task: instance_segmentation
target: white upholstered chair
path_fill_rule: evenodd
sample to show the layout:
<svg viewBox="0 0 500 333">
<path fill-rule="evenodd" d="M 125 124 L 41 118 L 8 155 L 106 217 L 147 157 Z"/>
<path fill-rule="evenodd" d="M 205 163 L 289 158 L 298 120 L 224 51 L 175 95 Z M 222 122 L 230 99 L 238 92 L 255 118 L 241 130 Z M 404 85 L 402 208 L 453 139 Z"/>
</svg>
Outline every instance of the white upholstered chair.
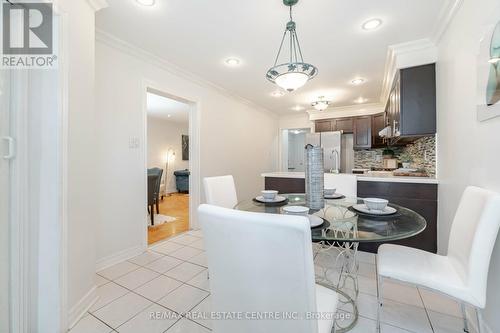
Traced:
<svg viewBox="0 0 500 333">
<path fill-rule="evenodd" d="M 284 332 L 291 333 L 330 333 L 334 324 L 338 295 L 332 290 L 315 284 L 310 225 L 307 217 L 246 212 L 207 205 L 201 205 L 198 210 L 199 220 L 204 237 L 210 275 L 210 283 L 212 302 L 211 312 L 222 313 L 243 313 L 243 320 L 216 320 L 212 322 L 214 332 L 227 333 Z M 274 313 L 303 315 L 314 312 L 329 314 L 331 318 L 326 320 L 288 319 L 275 320 L 271 319 L 245 320 L 248 316 Z"/>
<path fill-rule="evenodd" d="M 325 173 L 324 178 L 324 188 L 336 188 L 336 192 L 344 195 L 347 197 L 357 197 L 357 179 L 356 175 L 343 174 L 339 174 Z"/>
<path fill-rule="evenodd" d="M 382 294 L 382 278 L 388 278 L 408 283 L 439 292 L 457 300 L 461 303 L 464 316 L 464 330 L 469 331 L 465 311 L 465 305 L 475 307 L 479 330 L 481 326 L 481 316 L 479 310 L 485 307 L 488 272 L 490 260 L 497 236 L 500 224 L 500 195 L 477 187 L 468 187 L 463 194 L 452 225 L 447 256 L 443 256 L 408 247 L 386 244 L 379 247 L 377 260 L 379 293 L 379 302 L 381 306 Z M 380 312 L 379 314 L 379 328 L 380 326 Z"/>
<path fill-rule="evenodd" d="M 235 185 L 234 179 L 232 175 L 226 175 L 228 176 L 208 177 L 204 178 L 204 186 L 206 201 L 208 204 L 227 208 L 233 208 L 238 202 Z"/>
</svg>

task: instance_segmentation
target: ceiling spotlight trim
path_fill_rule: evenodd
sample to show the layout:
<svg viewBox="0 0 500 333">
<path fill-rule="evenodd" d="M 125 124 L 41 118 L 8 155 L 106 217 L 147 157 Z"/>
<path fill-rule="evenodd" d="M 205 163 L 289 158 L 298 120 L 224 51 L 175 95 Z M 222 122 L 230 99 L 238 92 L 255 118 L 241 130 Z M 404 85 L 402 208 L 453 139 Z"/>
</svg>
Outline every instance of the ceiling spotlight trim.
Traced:
<svg viewBox="0 0 500 333">
<path fill-rule="evenodd" d="M 156 5 L 156 0 L 135 0 L 136 2 L 137 3 L 142 6 L 148 7 L 152 7 Z"/>
<path fill-rule="evenodd" d="M 352 80 L 351 83 L 351 84 L 356 85 L 360 85 L 365 83 L 366 81 L 366 79 L 362 78 L 356 78 Z"/>
<path fill-rule="evenodd" d="M 229 57 L 224 60 L 225 65 L 229 67 L 236 67 L 240 66 L 242 61 L 239 58 L 235 57 Z"/>
<path fill-rule="evenodd" d="M 292 8 L 299 0 L 283 0 L 283 4 L 290 7 L 290 21 L 286 24 L 286 28 L 273 66 L 266 72 L 266 78 L 271 82 L 278 85 L 285 90 L 290 91 L 294 91 L 302 86 L 318 74 L 318 70 L 315 66 L 304 61 L 296 30 L 296 24 L 293 20 L 292 13 Z M 304 82 L 295 80 L 294 85 L 289 82 L 289 86 L 284 86 L 279 84 L 278 78 L 287 76 L 291 78 L 290 74 L 301 74 L 306 76 L 308 78 Z M 278 64 L 285 40 L 285 39 L 289 39 L 289 62 Z"/>
<path fill-rule="evenodd" d="M 362 25 L 362 29 L 366 31 L 370 31 L 378 29 L 383 23 L 382 19 L 378 18 L 373 18 L 365 21 Z M 368 26 L 374 23 L 377 23 L 373 26 Z"/>
</svg>

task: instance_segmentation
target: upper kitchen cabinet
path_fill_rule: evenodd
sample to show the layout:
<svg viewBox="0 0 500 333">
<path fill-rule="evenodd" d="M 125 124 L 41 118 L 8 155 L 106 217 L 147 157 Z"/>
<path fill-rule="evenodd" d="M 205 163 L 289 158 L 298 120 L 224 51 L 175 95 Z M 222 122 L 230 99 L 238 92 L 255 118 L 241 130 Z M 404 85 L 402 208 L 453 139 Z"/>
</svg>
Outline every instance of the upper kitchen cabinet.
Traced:
<svg viewBox="0 0 500 333">
<path fill-rule="evenodd" d="M 334 123 L 334 120 L 322 120 L 320 121 L 316 121 L 315 124 L 315 131 L 316 133 L 325 132 L 329 132 L 334 130 L 332 123 Z"/>
<path fill-rule="evenodd" d="M 353 118 L 349 117 L 345 118 L 340 118 L 334 119 L 335 123 L 335 128 L 334 130 L 338 131 L 342 131 L 345 133 L 353 133 Z"/>
<path fill-rule="evenodd" d="M 396 75 L 392 89 L 386 106 L 386 110 L 389 126 L 391 126 L 392 136 L 393 137 L 391 141 L 396 142 L 400 140 L 411 141 L 419 137 L 436 134 L 436 85 L 435 64 L 419 66 L 399 70 Z"/>
<path fill-rule="evenodd" d="M 381 113 L 372 116 L 372 148 L 376 148 L 385 147 L 386 143 L 384 139 L 379 134 L 379 132 L 383 130 L 387 125 L 386 118 L 386 113 Z"/>
<path fill-rule="evenodd" d="M 324 120 L 319 120 L 315 122 L 315 132 L 319 133 L 319 132 L 342 131 L 345 133 L 353 133 L 353 120 L 350 116 L 345 118 L 339 118 Z"/>
<path fill-rule="evenodd" d="M 372 144 L 372 116 L 364 116 L 358 117 L 353 118 L 354 130 L 354 149 L 366 149 L 371 148 Z"/>
</svg>

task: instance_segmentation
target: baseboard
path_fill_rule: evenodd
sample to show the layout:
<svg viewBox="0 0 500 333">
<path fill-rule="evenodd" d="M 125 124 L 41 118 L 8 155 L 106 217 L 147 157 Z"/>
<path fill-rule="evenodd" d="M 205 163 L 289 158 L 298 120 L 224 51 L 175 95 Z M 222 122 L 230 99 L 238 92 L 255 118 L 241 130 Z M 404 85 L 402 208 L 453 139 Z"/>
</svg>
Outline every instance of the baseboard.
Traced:
<svg viewBox="0 0 500 333">
<path fill-rule="evenodd" d="M 73 328 L 76 324 L 85 314 L 93 304 L 97 301 L 98 297 L 97 292 L 97 287 L 95 286 L 89 290 L 70 310 L 68 314 L 68 318 L 69 328 Z"/>
<path fill-rule="evenodd" d="M 143 245 L 139 245 L 131 248 L 120 251 L 111 255 L 98 260 L 96 264 L 96 271 L 99 271 L 109 267 L 126 260 L 141 254 L 142 253 L 147 250 L 147 246 Z"/>
</svg>

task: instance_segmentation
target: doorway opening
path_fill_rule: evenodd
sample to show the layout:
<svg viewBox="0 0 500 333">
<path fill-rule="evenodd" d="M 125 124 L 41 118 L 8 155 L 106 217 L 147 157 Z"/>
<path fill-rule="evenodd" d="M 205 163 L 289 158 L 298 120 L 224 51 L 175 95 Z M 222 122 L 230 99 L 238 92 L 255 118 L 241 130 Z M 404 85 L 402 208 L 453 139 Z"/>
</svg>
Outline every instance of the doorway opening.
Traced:
<svg viewBox="0 0 500 333">
<path fill-rule="evenodd" d="M 281 143 L 282 145 L 281 150 L 282 154 L 281 159 L 282 162 L 281 171 L 288 172 L 305 172 L 304 149 L 306 143 L 306 136 L 311 132 L 311 128 L 298 128 L 296 129 L 283 129 L 281 135 Z"/>
<path fill-rule="evenodd" d="M 146 96 L 146 163 L 148 179 L 147 193 L 148 199 L 148 246 L 190 229 L 190 165 L 189 157 L 190 111 L 192 106 L 189 102 L 169 96 L 153 89 L 147 89 Z"/>
</svg>

